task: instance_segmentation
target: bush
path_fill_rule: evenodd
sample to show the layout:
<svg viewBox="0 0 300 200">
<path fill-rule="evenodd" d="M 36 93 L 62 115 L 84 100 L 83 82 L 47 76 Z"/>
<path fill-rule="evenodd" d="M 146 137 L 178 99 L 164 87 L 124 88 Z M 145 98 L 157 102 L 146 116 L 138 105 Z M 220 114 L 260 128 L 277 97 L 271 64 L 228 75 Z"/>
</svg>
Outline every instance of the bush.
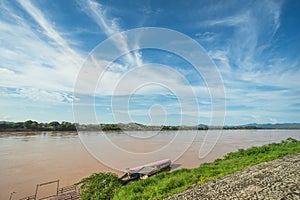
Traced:
<svg viewBox="0 0 300 200">
<path fill-rule="evenodd" d="M 107 173 L 98 173 L 93 174 L 90 176 L 81 180 L 77 185 L 80 185 L 80 199 L 83 200 L 104 200 L 111 199 L 121 186 L 122 185 L 117 175 L 109 172 Z"/>
</svg>

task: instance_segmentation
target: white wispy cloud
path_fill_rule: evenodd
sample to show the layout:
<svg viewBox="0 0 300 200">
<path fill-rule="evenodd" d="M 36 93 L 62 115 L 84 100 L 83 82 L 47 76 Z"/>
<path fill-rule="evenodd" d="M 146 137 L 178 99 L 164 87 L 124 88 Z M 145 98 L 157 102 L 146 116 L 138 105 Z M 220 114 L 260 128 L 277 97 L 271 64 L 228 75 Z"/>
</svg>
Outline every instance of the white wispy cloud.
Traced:
<svg viewBox="0 0 300 200">
<path fill-rule="evenodd" d="M 199 25 L 204 26 L 238 26 L 245 23 L 248 23 L 250 19 L 249 14 L 250 13 L 243 13 L 238 15 L 230 16 L 223 18 L 219 19 L 209 20 L 199 23 Z"/>
<path fill-rule="evenodd" d="M 113 19 L 108 18 L 107 15 L 105 8 L 99 3 L 93 0 L 84 1 L 80 0 L 77 0 L 78 3 L 86 14 L 93 19 L 96 24 L 103 30 L 105 34 L 109 37 L 118 33 L 122 31 L 120 27 L 116 18 L 111 18 Z M 128 65 L 131 67 L 135 67 L 140 66 L 143 64 L 142 57 L 139 51 L 134 51 L 131 53 L 126 55 L 125 58 L 126 63 L 124 63 L 125 66 Z M 122 35 L 119 35 L 113 39 L 115 44 L 120 50 L 122 52 L 129 52 L 131 51 L 130 46 L 135 46 L 136 49 L 140 49 L 138 47 L 138 43 L 129 46 L 126 36 Z"/>
<path fill-rule="evenodd" d="M 193 115 L 194 119 L 197 119 L 195 108 L 199 95 L 203 98 L 211 98 L 208 89 L 205 85 L 199 86 L 189 84 L 177 70 L 171 68 L 167 69 L 161 66 L 136 67 L 144 64 L 142 57 L 141 52 L 135 51 L 133 53 L 125 56 L 125 62 L 117 63 L 113 63 L 110 67 L 105 69 L 99 80 L 98 85 L 95 91 L 95 96 L 114 96 L 115 98 L 134 95 L 141 95 L 144 97 L 138 100 L 138 104 L 145 101 L 151 96 L 160 95 L 167 95 L 168 93 L 172 93 L 179 98 L 180 98 L 185 109 L 183 114 L 189 115 Z M 93 19 L 108 37 L 116 34 L 122 31 L 116 18 L 110 18 L 104 6 L 92 0 L 87 1 L 89 2 L 78 1 L 79 4 L 84 12 Z M 88 70 L 95 71 L 85 78 L 87 80 L 96 74 L 98 69 L 108 67 L 109 61 L 104 58 L 100 59 L 92 56 L 85 64 Z M 114 43 L 122 52 L 128 52 L 130 47 L 139 48 L 139 44 L 128 44 L 127 38 L 121 35 L 121 36 L 114 39 Z M 79 92 L 84 94 L 92 90 L 87 88 L 95 88 L 88 81 L 83 81 Z M 123 104 L 127 102 L 123 98 L 119 98 L 118 104 L 120 107 L 118 112 L 127 114 L 126 105 Z M 131 113 L 138 114 L 145 113 L 146 109 L 138 110 L 132 107 Z M 191 103 L 191 99 L 194 99 L 194 104 L 189 105 L 185 102 Z M 151 102 L 160 104 L 162 102 L 156 101 Z M 166 79 L 166 74 L 168 75 Z"/>
<path fill-rule="evenodd" d="M 222 51 L 226 53 L 231 66 L 243 69 L 247 74 L 247 71 L 254 70 L 257 68 L 263 68 L 256 57 L 260 57 L 262 52 L 272 46 L 272 40 L 277 31 L 280 26 L 280 16 L 282 4 L 281 2 L 267 1 L 269 2 L 257 2 L 252 4 L 245 9 L 239 9 L 234 13 L 230 13 L 229 16 L 224 16 L 209 20 L 199 22 L 199 25 L 210 28 L 217 26 L 224 26 L 227 30 L 231 30 L 231 34 L 226 33 L 220 36 L 223 33 L 218 33 L 219 35 L 217 43 L 214 43 L 213 47 L 208 46 L 211 54 L 217 55 Z M 214 35 L 217 33 L 211 32 L 210 35 Z M 219 47 L 218 44 L 222 41 L 221 45 Z M 222 40 L 226 40 L 225 44 Z M 217 38 L 211 38 L 214 40 Z M 204 35 L 200 33 L 197 34 Z"/>
<path fill-rule="evenodd" d="M 20 4 L 35 21 L 41 26 L 43 30 L 45 35 L 46 35 L 51 39 L 59 46 L 60 46 L 62 51 L 71 62 L 75 58 L 80 58 L 81 56 L 69 46 L 67 42 L 62 38 L 60 33 L 56 30 L 55 29 L 52 24 L 48 22 L 48 21 L 44 16 L 42 12 L 37 8 L 29 1 L 25 0 L 17 0 Z M 72 56 L 72 59 L 70 59 L 70 56 Z"/>
<path fill-rule="evenodd" d="M 300 85 L 296 78 L 300 76 L 300 72 L 299 68 L 300 62 L 296 59 L 293 60 L 284 58 L 279 55 L 273 54 L 274 50 L 274 44 L 276 41 L 276 34 L 280 27 L 281 23 L 280 19 L 281 15 L 282 5 L 282 1 L 264 1 L 260 2 L 255 2 L 245 9 L 241 9 L 227 16 L 220 18 L 208 20 L 198 23 L 203 27 L 207 27 L 213 30 L 217 27 L 226 27 L 232 34 L 224 34 L 217 32 L 219 38 L 212 38 L 213 45 L 207 45 L 208 53 L 216 63 L 222 75 L 225 84 L 228 109 L 228 115 L 232 118 L 244 115 L 256 115 L 260 122 L 274 121 L 269 116 L 276 116 L 276 112 L 288 112 L 290 105 L 294 105 L 299 93 L 298 89 Z M 247 118 L 248 121 L 252 119 Z"/>
<path fill-rule="evenodd" d="M 0 93 L 0 96 L 7 98 L 7 97 L 18 98 L 23 98 L 31 100 L 36 102 L 49 103 L 56 103 L 54 104 L 61 103 L 66 103 L 68 104 L 73 102 L 74 98 L 71 93 L 66 92 L 46 90 L 35 88 L 20 88 L 16 89 L 4 90 Z"/>
<path fill-rule="evenodd" d="M 17 1 L 23 11 L 18 11 L 9 2 L 3 1 L 2 12 L 0 22 L 0 40 L 1 44 L 0 51 L 0 69 L 1 73 L 0 86 L 4 88 L 15 88 L 22 89 L 20 94 L 24 97 L 30 97 L 27 95 L 32 95 L 32 91 L 44 91 L 36 94 L 48 101 L 52 93 L 54 100 L 60 101 L 64 99 L 64 92 L 72 92 L 74 83 L 79 69 L 83 61 L 83 57 L 72 48 L 56 29 L 47 19 L 41 11 L 30 1 Z M 31 19 L 24 18 L 24 11 L 36 22 L 32 23 Z M 61 98 L 56 97 L 61 93 Z M 40 99 L 36 97 L 35 99 Z"/>
<path fill-rule="evenodd" d="M 205 32 L 203 33 L 196 33 L 195 35 L 197 40 L 200 40 L 202 42 L 210 42 L 214 41 L 217 37 L 217 34 L 213 32 Z"/>
<path fill-rule="evenodd" d="M 170 66 L 166 66 L 158 64 L 146 64 L 142 67 L 130 69 L 117 73 L 114 71 L 105 71 L 99 80 L 95 93 L 96 96 L 103 95 L 113 95 L 117 96 L 137 94 L 146 96 L 159 95 L 166 95 L 171 94 L 181 98 L 186 102 L 192 99 L 203 98 L 201 99 L 211 98 L 211 92 L 214 91 L 214 98 L 223 98 L 222 88 L 219 87 L 219 85 L 215 86 L 211 85 L 209 87 L 201 80 L 191 83 L 187 76 L 191 76 L 187 70 L 178 70 Z M 201 76 L 193 71 L 193 78 L 201 79 Z"/>
</svg>

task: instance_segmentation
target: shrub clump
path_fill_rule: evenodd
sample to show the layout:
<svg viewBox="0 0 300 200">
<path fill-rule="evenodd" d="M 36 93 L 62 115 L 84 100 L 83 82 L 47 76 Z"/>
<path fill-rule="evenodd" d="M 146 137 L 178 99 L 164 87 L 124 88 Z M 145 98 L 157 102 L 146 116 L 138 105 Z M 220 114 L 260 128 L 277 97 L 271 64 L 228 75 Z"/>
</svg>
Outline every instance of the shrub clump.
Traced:
<svg viewBox="0 0 300 200">
<path fill-rule="evenodd" d="M 109 172 L 105 173 L 97 173 L 93 174 L 90 176 L 81 180 L 77 185 L 80 185 L 80 199 L 83 200 L 104 200 L 111 199 L 121 186 L 122 185 L 117 175 Z"/>
</svg>

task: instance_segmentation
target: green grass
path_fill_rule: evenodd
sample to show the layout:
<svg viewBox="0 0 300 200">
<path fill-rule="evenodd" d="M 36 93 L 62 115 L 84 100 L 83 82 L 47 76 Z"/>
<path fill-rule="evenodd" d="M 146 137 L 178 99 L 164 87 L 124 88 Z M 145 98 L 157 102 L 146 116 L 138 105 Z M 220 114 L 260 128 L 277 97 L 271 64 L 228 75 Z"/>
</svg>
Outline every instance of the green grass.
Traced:
<svg viewBox="0 0 300 200">
<path fill-rule="evenodd" d="M 195 184 L 201 184 L 218 178 L 260 163 L 273 160 L 282 157 L 286 155 L 300 152 L 300 141 L 290 138 L 280 143 L 274 143 L 258 147 L 253 147 L 245 150 L 240 148 L 237 152 L 228 153 L 223 159 L 218 159 L 213 162 L 203 164 L 197 168 L 193 169 L 182 169 L 171 172 L 164 172 L 141 181 L 130 183 L 124 186 L 115 194 L 113 199 L 139 200 L 142 199 L 161 199 L 183 191 Z"/>
</svg>

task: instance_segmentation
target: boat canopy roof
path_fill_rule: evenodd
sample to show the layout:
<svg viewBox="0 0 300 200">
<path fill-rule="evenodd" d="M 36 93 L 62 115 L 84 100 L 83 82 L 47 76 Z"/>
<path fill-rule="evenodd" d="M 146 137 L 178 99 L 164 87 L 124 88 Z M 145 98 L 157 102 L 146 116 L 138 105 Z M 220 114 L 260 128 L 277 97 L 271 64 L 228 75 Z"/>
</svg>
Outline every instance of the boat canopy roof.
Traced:
<svg viewBox="0 0 300 200">
<path fill-rule="evenodd" d="M 155 167 L 150 167 L 148 166 L 143 168 L 139 171 L 137 172 L 143 175 L 147 175 L 152 173 L 156 171 L 158 169 Z"/>
<path fill-rule="evenodd" d="M 133 168 L 127 168 L 125 172 L 128 173 L 139 173 L 147 175 L 148 174 L 152 172 L 153 171 L 154 171 L 161 167 L 159 166 L 165 165 L 169 165 L 171 164 L 171 160 L 169 159 L 166 159 L 162 160 L 147 164 L 137 167 Z"/>
</svg>

